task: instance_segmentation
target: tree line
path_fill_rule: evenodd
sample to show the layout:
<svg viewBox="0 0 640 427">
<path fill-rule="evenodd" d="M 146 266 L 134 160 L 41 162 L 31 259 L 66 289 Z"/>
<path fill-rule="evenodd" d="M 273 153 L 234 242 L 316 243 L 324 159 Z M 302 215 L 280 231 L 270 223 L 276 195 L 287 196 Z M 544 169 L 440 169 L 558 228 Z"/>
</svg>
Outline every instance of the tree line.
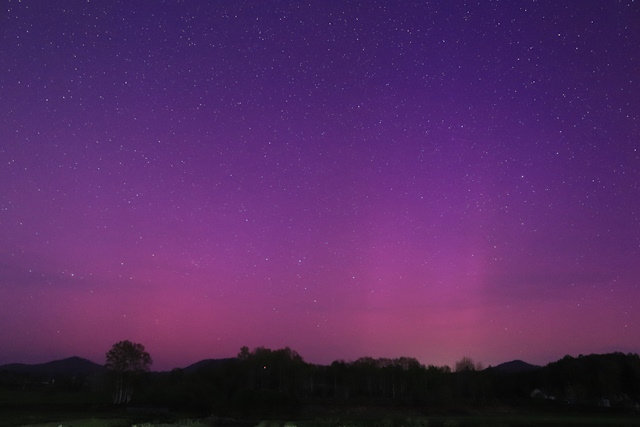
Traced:
<svg viewBox="0 0 640 427">
<path fill-rule="evenodd" d="M 48 390 L 59 390 L 86 400 L 93 395 L 93 403 L 143 406 L 235 417 L 258 416 L 295 416 L 302 408 L 315 407 L 341 409 L 355 407 L 386 407 L 409 408 L 432 414 L 452 412 L 492 406 L 520 406 L 566 410 L 570 408 L 615 411 L 640 411 L 640 357 L 636 354 L 615 353 L 564 358 L 543 367 L 521 364 L 485 368 L 469 357 L 461 358 L 454 367 L 426 365 L 411 357 L 385 358 L 362 357 L 354 361 L 337 360 L 329 365 L 317 365 L 306 362 L 301 355 L 288 347 L 280 349 L 242 347 L 235 358 L 204 361 L 185 369 L 175 369 L 169 372 L 150 372 L 152 359 L 141 344 L 121 340 L 106 353 L 105 371 L 96 376 L 88 377 L 58 378 L 55 384 L 47 384 Z M 17 373 L 0 372 L 0 389 L 16 383 Z"/>
<path fill-rule="evenodd" d="M 616 353 L 563 358 L 546 366 L 511 369 L 485 367 L 468 357 L 460 359 L 452 369 L 447 366 L 423 365 L 413 357 L 385 358 L 362 357 L 354 361 L 337 360 L 329 365 L 316 365 L 305 362 L 301 355 L 288 347 L 275 350 L 263 347 L 252 349 L 243 347 L 235 358 L 212 361 L 192 370 L 175 369 L 171 372 L 151 374 L 139 393 L 151 402 L 168 407 L 179 407 L 226 415 L 252 414 L 271 415 L 294 414 L 302 407 L 312 405 L 342 408 L 360 406 L 410 407 L 429 413 L 449 412 L 464 409 L 505 405 L 517 406 L 521 405 L 550 408 L 602 409 L 640 412 L 640 357 L 636 354 Z"/>
</svg>

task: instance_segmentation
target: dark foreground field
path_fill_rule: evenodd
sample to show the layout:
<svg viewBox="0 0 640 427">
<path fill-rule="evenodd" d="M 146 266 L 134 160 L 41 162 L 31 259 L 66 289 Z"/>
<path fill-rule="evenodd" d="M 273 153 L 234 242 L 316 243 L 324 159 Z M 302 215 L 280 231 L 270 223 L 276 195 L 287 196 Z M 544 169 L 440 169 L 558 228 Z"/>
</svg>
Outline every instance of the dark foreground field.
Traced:
<svg viewBox="0 0 640 427">
<path fill-rule="evenodd" d="M 0 426 L 61 427 L 254 427 L 431 427 L 514 427 L 591 426 L 595 427 L 616 426 L 621 427 L 640 426 L 640 416 L 631 414 L 577 413 L 539 413 L 524 411 L 519 413 L 511 410 L 504 412 L 483 411 L 478 413 L 439 415 L 426 415 L 410 410 L 363 408 L 355 408 L 339 413 L 329 410 L 321 414 L 317 407 L 311 411 L 314 415 L 309 414 L 288 418 L 262 419 L 249 417 L 245 418 L 223 418 L 211 416 L 207 417 L 150 410 L 93 410 L 64 411 L 50 408 L 31 412 L 10 410 L 0 412 Z"/>
<path fill-rule="evenodd" d="M 125 419 L 99 418 L 74 418 L 45 423 L 9 424 L 16 426 L 41 427 L 65 427 L 69 426 L 102 427 L 213 427 L 251 426 L 262 427 L 367 427 L 446 427 L 499 427 L 592 426 L 596 427 L 615 426 L 639 426 L 640 422 L 636 419 L 611 417 L 590 418 L 573 416 L 569 417 L 514 416 L 508 417 L 486 416 L 458 416 L 456 417 L 424 417 L 400 419 L 365 420 L 347 419 L 327 419 L 288 421 L 276 420 L 265 420 L 253 422 L 230 420 L 196 419 L 185 419 L 173 421 L 161 421 L 135 422 Z"/>
</svg>

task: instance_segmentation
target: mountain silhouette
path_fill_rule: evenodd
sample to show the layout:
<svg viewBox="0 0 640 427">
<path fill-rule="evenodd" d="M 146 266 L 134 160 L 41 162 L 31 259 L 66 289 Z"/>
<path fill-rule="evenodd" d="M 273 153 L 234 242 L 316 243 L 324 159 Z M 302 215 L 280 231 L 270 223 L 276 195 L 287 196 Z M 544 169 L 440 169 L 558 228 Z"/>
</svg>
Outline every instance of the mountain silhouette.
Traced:
<svg viewBox="0 0 640 427">
<path fill-rule="evenodd" d="M 88 375 L 101 372 L 105 370 L 104 366 L 95 363 L 89 360 L 79 357 L 71 357 L 63 359 L 39 364 L 29 364 L 13 363 L 0 366 L 0 370 L 38 375 L 43 375 L 49 377 L 54 377 L 60 375 L 66 376 L 81 375 Z"/>
<path fill-rule="evenodd" d="M 529 372 L 537 370 L 542 368 L 539 366 L 530 364 L 521 360 L 515 360 L 503 363 L 493 367 L 487 369 L 498 373 L 511 374 L 516 373 Z"/>
<path fill-rule="evenodd" d="M 205 359 L 198 362 L 192 364 L 184 368 L 183 371 L 186 373 L 193 373 L 203 369 L 215 369 L 223 366 L 231 361 L 235 360 L 235 358 L 224 358 L 220 359 Z"/>
</svg>

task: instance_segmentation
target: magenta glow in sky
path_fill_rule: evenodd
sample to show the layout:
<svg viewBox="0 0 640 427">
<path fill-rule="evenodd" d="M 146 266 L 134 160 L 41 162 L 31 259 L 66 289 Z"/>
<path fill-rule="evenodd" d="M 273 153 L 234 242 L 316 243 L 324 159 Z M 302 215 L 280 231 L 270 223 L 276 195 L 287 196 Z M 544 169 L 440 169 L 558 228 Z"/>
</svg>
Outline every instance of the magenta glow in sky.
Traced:
<svg viewBox="0 0 640 427">
<path fill-rule="evenodd" d="M 179 2 L 5 2 L 0 17 L 0 362 L 36 363 L 76 355 L 102 363 L 110 345 L 125 338 L 143 343 L 154 359 L 154 370 L 182 367 L 202 359 L 234 356 L 242 346 L 292 347 L 313 364 L 360 357 L 416 357 L 424 364 L 451 365 L 465 354 L 487 365 L 517 359 L 543 364 L 569 354 L 615 351 L 640 352 L 640 37 L 640 6 L 632 1 L 534 2 L 211 2 Z"/>
</svg>

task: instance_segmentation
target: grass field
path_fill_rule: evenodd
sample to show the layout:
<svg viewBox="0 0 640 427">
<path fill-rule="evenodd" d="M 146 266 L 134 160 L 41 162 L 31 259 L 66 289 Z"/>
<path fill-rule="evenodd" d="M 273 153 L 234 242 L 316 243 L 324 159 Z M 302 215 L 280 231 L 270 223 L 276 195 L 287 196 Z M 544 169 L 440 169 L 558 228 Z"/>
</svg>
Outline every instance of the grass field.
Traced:
<svg viewBox="0 0 640 427">
<path fill-rule="evenodd" d="M 348 417 L 344 418 L 320 418 L 312 420 L 298 420 L 294 421 L 274 420 L 252 421 L 209 418 L 201 419 L 181 419 L 170 422 L 155 420 L 150 420 L 142 422 L 124 418 L 82 418 L 64 417 L 44 423 L 28 422 L 28 416 L 21 419 L 16 418 L 10 423 L 1 425 L 37 427 L 234 427 L 254 426 L 259 427 L 558 427 L 562 426 L 623 427 L 640 426 L 640 416 L 584 416 L 568 415 L 564 416 L 524 415 L 510 415 L 506 416 L 490 415 L 480 416 L 444 416 L 430 417 L 426 416 L 412 417 L 393 417 L 372 419 L 365 417 L 360 419 Z"/>
</svg>

